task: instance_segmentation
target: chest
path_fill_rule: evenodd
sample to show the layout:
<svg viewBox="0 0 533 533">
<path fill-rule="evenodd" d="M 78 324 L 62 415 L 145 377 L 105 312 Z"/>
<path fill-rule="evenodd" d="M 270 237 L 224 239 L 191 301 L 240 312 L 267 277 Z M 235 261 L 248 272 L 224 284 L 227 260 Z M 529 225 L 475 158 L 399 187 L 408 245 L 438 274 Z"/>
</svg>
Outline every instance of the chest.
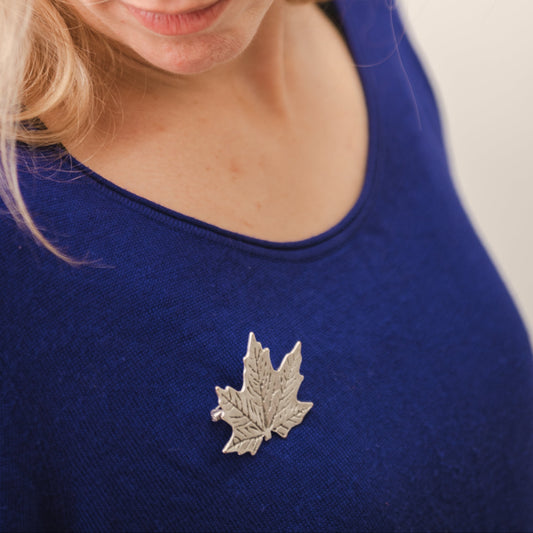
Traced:
<svg viewBox="0 0 533 533">
<path fill-rule="evenodd" d="M 193 248 L 190 241 L 168 239 L 163 251 L 157 238 L 165 229 L 158 224 L 149 238 L 140 239 L 128 265 L 96 272 L 92 281 L 75 273 L 76 280 L 62 280 L 61 288 L 70 300 L 60 306 L 51 298 L 41 300 L 43 307 L 56 310 L 38 330 L 44 339 L 34 346 L 50 346 L 32 369 L 47 376 L 36 390 L 25 391 L 43 422 L 35 442 L 46 442 L 47 482 L 66 509 L 53 509 L 66 523 L 78 525 L 90 519 L 100 529 L 152 530 L 335 531 L 408 529 L 425 530 L 497 529 L 496 524 L 520 524 L 508 502 L 524 510 L 529 488 L 514 481 L 530 456 L 523 445 L 531 429 L 531 363 L 519 341 L 501 348 L 513 323 L 502 321 L 498 304 L 485 313 L 474 312 L 480 299 L 488 297 L 475 268 L 464 271 L 456 281 L 446 284 L 453 249 L 441 241 L 442 253 L 427 267 L 396 251 L 392 263 L 384 258 L 395 242 L 375 243 L 372 263 L 355 238 L 352 251 L 310 264 L 277 265 L 260 258 L 203 245 Z M 221 453 L 231 433 L 226 423 L 211 423 L 209 413 L 217 404 L 214 386 L 241 388 L 247 333 L 252 330 L 270 351 L 275 368 L 297 340 L 302 340 L 302 383 L 297 397 L 315 403 L 305 420 L 284 439 L 276 435 L 262 444 L 256 456 Z M 57 332 L 57 317 L 70 317 Z M 489 331 L 481 323 L 498 324 L 497 331 Z M 493 292 L 490 300 L 504 304 Z M 26 343 L 35 333 L 21 335 Z M 512 434 L 515 446 L 505 446 Z"/>
<path fill-rule="evenodd" d="M 223 98 L 180 106 L 176 111 L 151 109 L 149 115 L 141 112 L 130 114 L 112 141 L 104 145 L 98 137 L 75 150 L 74 155 L 110 181 L 140 196 L 172 210 L 234 232 L 272 241 L 292 241 L 305 239 L 326 231 L 340 221 L 356 202 L 363 184 L 368 152 L 368 119 L 364 92 L 349 49 L 338 32 L 318 9 L 312 25 L 320 43 L 313 68 L 305 72 L 294 72 L 286 83 L 288 89 L 283 107 L 269 108 L 260 105 L 250 94 L 235 88 Z"/>
</svg>

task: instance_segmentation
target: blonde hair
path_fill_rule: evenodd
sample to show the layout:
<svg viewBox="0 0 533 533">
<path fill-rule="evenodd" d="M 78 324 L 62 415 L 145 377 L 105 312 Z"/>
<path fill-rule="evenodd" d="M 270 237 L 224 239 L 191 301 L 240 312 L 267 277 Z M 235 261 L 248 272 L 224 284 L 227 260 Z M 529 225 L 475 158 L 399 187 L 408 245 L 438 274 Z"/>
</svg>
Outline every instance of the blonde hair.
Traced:
<svg viewBox="0 0 533 533">
<path fill-rule="evenodd" d="M 3 38 L 0 53 L 0 188 L 0 197 L 20 228 L 29 231 L 35 240 L 58 257 L 72 264 L 82 263 L 71 258 L 50 242 L 35 223 L 22 197 L 17 170 L 16 143 L 20 141 L 31 145 L 44 146 L 81 138 L 94 122 L 100 97 L 102 75 L 97 70 L 96 53 L 109 52 L 108 59 L 112 60 L 111 50 L 104 40 L 95 38 L 94 32 L 86 25 L 81 23 L 63 0 L 0 0 L 0 34 Z M 38 118 L 53 112 L 55 118 L 53 128 L 44 128 Z M 101 50 L 95 51 L 94 43 L 99 43 Z"/>
<path fill-rule="evenodd" d="M 80 141 L 96 122 L 104 98 L 109 97 L 106 81 L 106 70 L 99 65 L 112 65 L 116 52 L 109 40 L 103 39 L 77 17 L 68 0 L 0 0 L 0 33 L 2 39 L 0 57 L 0 197 L 20 228 L 28 231 L 38 243 L 60 258 L 72 264 L 85 263 L 70 257 L 47 239 L 30 214 L 22 196 L 17 171 L 16 145 L 19 141 L 36 146 L 41 146 Z M 50 114 L 55 117 L 52 128 L 43 126 L 39 118 Z M 312 0 L 286 0 L 295 3 L 305 3 Z"/>
</svg>

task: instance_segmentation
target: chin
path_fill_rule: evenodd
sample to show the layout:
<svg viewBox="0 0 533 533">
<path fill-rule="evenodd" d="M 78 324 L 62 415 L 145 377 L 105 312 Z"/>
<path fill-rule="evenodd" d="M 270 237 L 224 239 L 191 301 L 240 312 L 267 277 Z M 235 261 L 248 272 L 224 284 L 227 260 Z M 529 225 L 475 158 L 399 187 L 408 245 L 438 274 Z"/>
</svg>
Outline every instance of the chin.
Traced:
<svg viewBox="0 0 533 533">
<path fill-rule="evenodd" d="M 189 75 L 200 74 L 214 69 L 218 66 L 230 62 L 241 54 L 252 40 L 242 36 L 228 35 L 211 35 L 207 34 L 202 36 L 197 35 L 186 42 L 175 43 L 171 42 L 149 49 L 141 49 L 134 47 L 135 52 L 143 58 L 145 62 L 161 70 L 174 74 Z"/>
</svg>

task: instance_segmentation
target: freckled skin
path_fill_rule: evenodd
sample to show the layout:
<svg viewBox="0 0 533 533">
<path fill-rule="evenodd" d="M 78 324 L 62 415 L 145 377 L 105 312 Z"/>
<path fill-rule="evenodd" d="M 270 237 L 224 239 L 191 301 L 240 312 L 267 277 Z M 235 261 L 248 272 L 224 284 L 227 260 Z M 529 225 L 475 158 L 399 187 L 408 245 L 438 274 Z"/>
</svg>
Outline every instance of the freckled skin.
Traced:
<svg viewBox="0 0 533 533">
<path fill-rule="evenodd" d="M 241 174 L 242 170 L 238 160 L 236 158 L 232 158 L 230 162 L 229 170 L 233 175 L 233 179 L 235 180 L 239 178 Z"/>
<path fill-rule="evenodd" d="M 122 45 L 123 53 L 117 57 L 122 67 L 111 71 L 116 90 L 92 131 L 79 143 L 65 148 L 97 173 L 133 193 L 165 207 L 231 231 L 267 240 L 292 242 L 324 232 L 345 216 L 362 188 L 368 132 L 364 95 L 349 52 L 333 26 L 314 3 L 298 4 L 280 0 L 231 0 L 213 25 L 196 33 L 178 36 L 161 35 L 147 29 L 120 0 L 70 0 L 88 25 Z M 207 0 L 126 0 L 137 9 L 168 12 L 204 5 Z M 55 117 L 51 116 L 45 122 L 53 125 Z"/>
</svg>

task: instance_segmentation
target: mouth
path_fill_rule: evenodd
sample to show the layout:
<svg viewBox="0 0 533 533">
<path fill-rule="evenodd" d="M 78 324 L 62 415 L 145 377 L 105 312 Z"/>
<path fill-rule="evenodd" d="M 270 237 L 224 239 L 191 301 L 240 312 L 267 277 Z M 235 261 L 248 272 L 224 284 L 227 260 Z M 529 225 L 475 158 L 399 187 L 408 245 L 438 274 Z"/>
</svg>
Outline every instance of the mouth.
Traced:
<svg viewBox="0 0 533 533">
<path fill-rule="evenodd" d="M 146 28 L 160 35 L 173 36 L 191 34 L 204 30 L 211 26 L 216 21 L 231 0 L 211 0 L 210 2 L 197 5 L 193 7 L 187 7 L 178 11 L 166 12 L 145 10 L 137 7 L 125 2 L 122 3 L 138 22 L 139 22 Z"/>
</svg>

